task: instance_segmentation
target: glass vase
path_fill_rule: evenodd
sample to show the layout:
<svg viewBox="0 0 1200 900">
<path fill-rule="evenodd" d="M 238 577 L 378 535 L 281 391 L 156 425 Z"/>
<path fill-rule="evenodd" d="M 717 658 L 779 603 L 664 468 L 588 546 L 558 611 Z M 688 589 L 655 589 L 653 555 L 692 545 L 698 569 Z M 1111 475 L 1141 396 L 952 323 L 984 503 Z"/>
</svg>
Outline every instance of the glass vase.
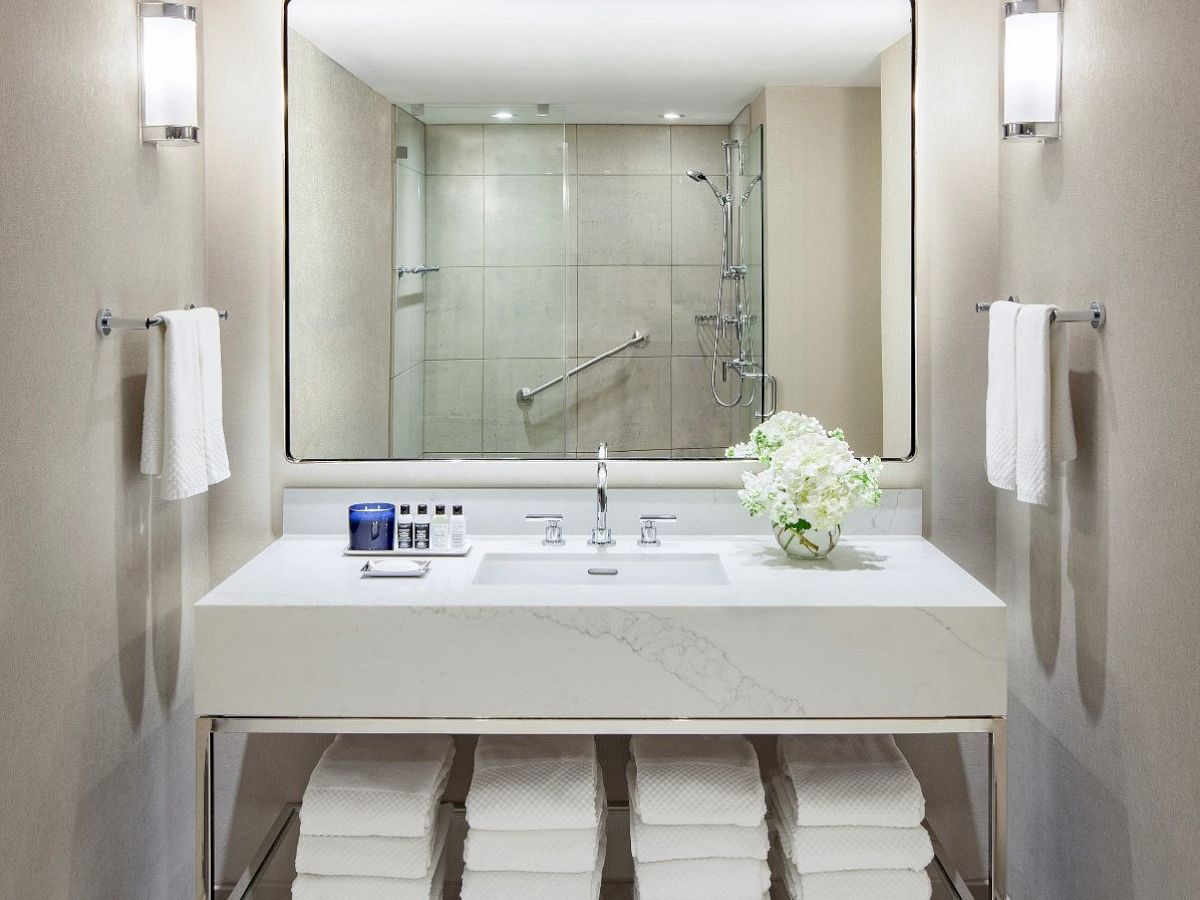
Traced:
<svg viewBox="0 0 1200 900">
<path fill-rule="evenodd" d="M 813 529 L 795 530 L 776 525 L 773 532 L 780 547 L 789 558 L 811 560 L 826 559 L 837 545 L 841 534 L 840 526 L 835 526 L 831 531 L 821 531 Z"/>
</svg>

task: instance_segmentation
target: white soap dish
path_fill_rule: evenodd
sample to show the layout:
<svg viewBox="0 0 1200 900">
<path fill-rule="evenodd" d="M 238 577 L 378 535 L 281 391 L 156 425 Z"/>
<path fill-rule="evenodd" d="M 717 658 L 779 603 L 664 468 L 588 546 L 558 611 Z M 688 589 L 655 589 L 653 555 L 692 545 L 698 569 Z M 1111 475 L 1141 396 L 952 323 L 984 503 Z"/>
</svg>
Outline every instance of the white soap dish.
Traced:
<svg viewBox="0 0 1200 900">
<path fill-rule="evenodd" d="M 432 560 L 404 559 L 373 559 L 367 561 L 361 569 L 362 577 L 422 577 L 428 573 Z"/>
<path fill-rule="evenodd" d="M 344 556 L 379 557 L 406 557 L 417 558 L 440 557 L 463 557 L 469 555 L 472 545 L 468 543 L 458 548 L 436 549 L 404 549 L 382 550 L 351 550 L 348 544 L 342 551 Z"/>
</svg>

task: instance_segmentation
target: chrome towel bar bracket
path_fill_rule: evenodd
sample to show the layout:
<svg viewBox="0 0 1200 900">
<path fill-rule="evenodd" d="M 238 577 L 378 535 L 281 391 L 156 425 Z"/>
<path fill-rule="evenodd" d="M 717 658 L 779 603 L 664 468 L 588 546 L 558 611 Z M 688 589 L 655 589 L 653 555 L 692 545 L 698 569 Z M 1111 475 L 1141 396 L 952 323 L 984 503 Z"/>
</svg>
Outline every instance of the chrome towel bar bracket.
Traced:
<svg viewBox="0 0 1200 900">
<path fill-rule="evenodd" d="M 1092 302 L 1087 310 L 1077 310 L 1073 311 L 1057 310 L 1051 313 L 1051 323 L 1074 323 L 1085 322 L 1090 323 L 1093 329 L 1100 330 L 1105 327 L 1107 320 L 1107 313 L 1105 304 L 1098 302 Z M 991 303 L 976 303 L 975 308 L 977 313 L 985 313 L 989 311 L 992 305 Z M 1009 297 L 1008 302 L 1021 302 L 1013 297 Z"/>
<path fill-rule="evenodd" d="M 142 319 L 138 318 L 125 318 L 117 317 L 110 308 L 103 308 L 98 313 L 96 319 L 96 330 L 103 336 L 109 336 L 115 330 L 146 330 L 163 324 L 163 320 L 158 315 Z M 228 321 L 229 317 L 228 311 L 219 311 L 218 315 L 219 319 Z M 194 309 L 195 305 L 189 305 L 186 309 Z"/>
</svg>

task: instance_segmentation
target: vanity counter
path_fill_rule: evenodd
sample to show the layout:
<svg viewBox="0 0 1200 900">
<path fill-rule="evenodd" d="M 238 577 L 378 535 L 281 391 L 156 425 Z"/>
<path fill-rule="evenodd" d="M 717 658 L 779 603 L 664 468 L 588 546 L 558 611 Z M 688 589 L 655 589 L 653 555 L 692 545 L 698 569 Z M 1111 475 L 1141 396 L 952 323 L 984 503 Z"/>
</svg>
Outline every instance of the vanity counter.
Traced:
<svg viewBox="0 0 1200 900">
<path fill-rule="evenodd" d="M 278 540 L 201 600 L 196 611 L 196 710 L 201 716 L 593 718 L 998 717 L 1006 708 L 1004 603 L 929 543 L 920 537 L 846 537 L 827 562 L 799 562 L 785 559 L 770 537 L 664 537 L 660 548 L 640 548 L 635 537 L 621 536 L 612 551 L 590 548 L 577 536 L 564 548 L 541 548 L 535 539 L 474 537 L 470 556 L 435 559 L 427 577 L 416 579 L 359 577 L 364 558 L 342 556 L 344 536 L 288 535 Z M 718 554 L 730 583 L 717 585 L 476 585 L 474 579 L 486 554 L 587 553 L 603 566 L 606 556 Z"/>
</svg>

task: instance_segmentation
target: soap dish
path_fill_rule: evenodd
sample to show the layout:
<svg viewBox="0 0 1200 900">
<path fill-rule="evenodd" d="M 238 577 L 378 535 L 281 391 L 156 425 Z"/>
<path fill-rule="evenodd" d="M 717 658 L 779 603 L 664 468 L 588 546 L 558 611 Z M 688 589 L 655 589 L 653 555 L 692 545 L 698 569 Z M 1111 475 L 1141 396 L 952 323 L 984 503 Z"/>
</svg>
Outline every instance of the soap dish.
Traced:
<svg viewBox="0 0 1200 900">
<path fill-rule="evenodd" d="M 381 557 L 408 557 L 417 558 L 440 557 L 465 557 L 471 552 L 471 543 L 466 543 L 463 547 L 442 549 L 404 549 L 382 550 L 351 550 L 348 544 L 342 551 L 344 556 Z"/>
<path fill-rule="evenodd" d="M 431 560 L 403 559 L 388 559 L 386 560 L 368 560 L 360 570 L 363 577 L 421 577 L 427 574 L 431 564 Z"/>
</svg>

